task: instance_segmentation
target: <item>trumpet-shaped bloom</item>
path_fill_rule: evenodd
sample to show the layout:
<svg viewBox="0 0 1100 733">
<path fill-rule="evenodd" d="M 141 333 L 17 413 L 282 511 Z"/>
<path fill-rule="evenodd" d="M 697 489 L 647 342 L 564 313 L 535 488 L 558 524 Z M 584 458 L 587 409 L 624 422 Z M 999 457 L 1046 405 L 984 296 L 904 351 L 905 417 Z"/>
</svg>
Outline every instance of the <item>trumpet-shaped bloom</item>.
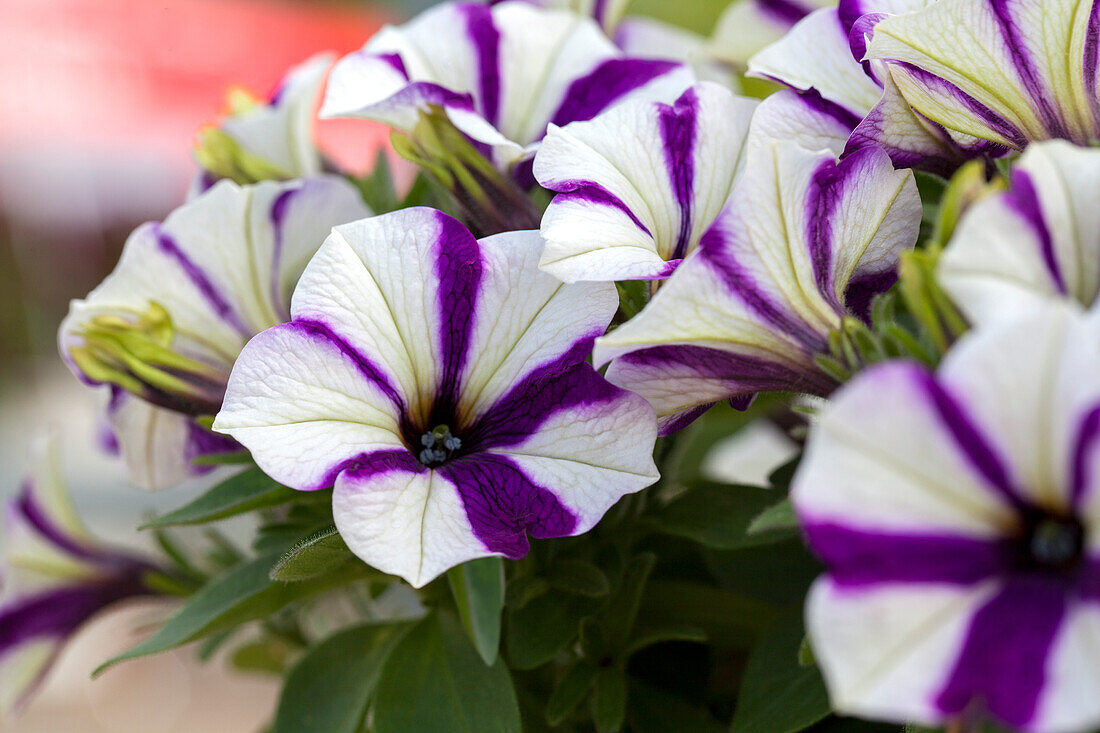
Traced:
<svg viewBox="0 0 1100 733">
<path fill-rule="evenodd" d="M 910 362 L 892 362 L 869 369 L 837 392 L 814 427 L 791 491 L 809 546 L 823 559 L 827 572 L 812 586 L 806 609 L 808 632 L 836 711 L 870 717 L 934 725 L 981 706 L 1009 725 L 1027 731 L 1088 730 L 1100 723 L 1099 681 L 1094 654 L 1100 628 L 1100 464 L 1100 321 L 1060 305 L 973 331 L 952 348 L 936 373 Z"/>
<path fill-rule="evenodd" d="M 1100 150 L 1077 147 L 1065 141 L 1047 141 L 1030 146 L 1012 170 L 1010 190 L 985 198 L 966 213 L 942 255 L 937 268 L 937 279 L 971 322 L 979 323 L 1008 317 L 1047 301 L 1062 300 L 1094 308 L 1100 292 L 1100 213 L 1095 196 L 1100 188 Z"/>
<path fill-rule="evenodd" d="M 42 681 L 64 642 L 86 621 L 107 606 L 130 597 L 155 594 L 145 583 L 146 574 L 157 570 L 143 559 L 102 547 L 90 537 L 76 516 L 51 450 L 43 454 L 34 473 L 24 483 L 20 493 L 6 505 L 2 587 L 0 591 L 0 715 L 6 715 L 22 707 Z"/>
<path fill-rule="evenodd" d="M 1100 138 L 1100 100 L 1097 83 L 1100 25 L 1100 6 L 1090 0 L 1038 2 L 1031 0 L 943 0 L 916 11 L 878 20 L 867 46 L 867 58 L 884 60 L 902 96 L 918 114 L 956 133 L 1010 148 L 1023 149 L 1028 142 L 1064 138 L 1083 145 Z"/>
<path fill-rule="evenodd" d="M 596 342 L 595 363 L 610 362 L 607 379 L 646 397 L 655 406 L 664 434 L 680 428 L 720 398 L 744 399 L 762 390 L 790 390 L 827 395 L 835 384 L 815 367 L 814 355 L 827 349 L 828 337 L 846 315 L 864 313 L 871 297 L 894 283 L 897 254 L 916 242 L 922 208 L 911 172 L 894 170 L 886 154 L 868 148 L 838 163 L 828 151 L 811 152 L 790 142 L 771 141 L 749 149 L 747 165 L 726 209 L 703 237 L 699 247 L 662 286 L 640 314 Z"/>
<path fill-rule="evenodd" d="M 587 532 L 619 497 L 647 486 L 658 478 L 651 454 L 656 434 L 653 412 L 642 398 L 608 384 L 585 360 L 594 339 L 606 329 L 619 304 L 611 283 L 566 285 L 537 269 L 541 240 L 537 232 L 511 232 L 477 240 L 457 221 L 437 211 L 417 207 L 337 227 L 304 272 L 292 302 L 293 321 L 265 331 L 247 345 L 235 365 L 215 428 L 248 446 L 259 466 L 278 481 L 303 491 L 333 486 L 334 523 L 351 549 L 368 564 L 421 586 L 452 566 L 483 555 L 524 556 L 528 537 L 557 537 Z"/>
<path fill-rule="evenodd" d="M 331 54 L 319 54 L 289 70 L 266 102 L 255 100 L 242 90 L 234 90 L 230 95 L 231 112 L 216 126 L 203 131 L 195 155 L 204 171 L 194 187 L 195 193 L 203 191 L 220 178 L 228 178 L 242 185 L 269 179 L 288 179 L 316 176 L 322 172 L 322 160 L 313 138 L 313 123 L 323 81 L 334 60 Z"/>
<path fill-rule="evenodd" d="M 333 176 L 282 183 L 268 182 L 242 187 L 225 180 L 173 212 L 163 223 L 144 224 L 129 237 L 115 271 L 84 300 L 74 301 L 59 331 L 59 349 L 73 372 L 87 384 L 112 384 L 114 393 L 107 414 L 132 482 L 147 488 L 163 488 L 199 471 L 191 460 L 207 453 L 240 449 L 232 442 L 199 426 L 193 418 L 217 413 L 233 361 L 251 335 L 289 319 L 290 295 L 301 271 L 334 225 L 369 215 L 355 187 Z"/>
<path fill-rule="evenodd" d="M 565 281 L 658 279 L 669 276 L 682 259 L 695 250 L 703 234 L 724 207 L 742 164 L 742 154 L 756 101 L 737 97 L 717 84 L 704 82 L 693 86 L 672 104 L 639 100 L 621 104 L 589 121 L 573 123 L 563 128 L 552 126 L 535 160 L 534 175 L 542 186 L 557 193 L 542 219 L 542 233 L 546 243 L 541 262 L 542 269 Z"/>
<path fill-rule="evenodd" d="M 503 2 L 492 7 L 470 2 L 450 2 L 432 8 L 404 26 L 383 28 L 361 50 L 342 59 L 333 70 L 322 109 L 322 117 L 361 117 L 376 120 L 404 131 L 412 131 L 422 112 L 435 106 L 444 108 L 453 124 L 472 139 L 488 146 L 495 164 L 505 172 L 532 156 L 549 125 L 590 119 L 609 106 L 639 93 L 652 98 L 673 98 L 694 81 L 690 69 L 673 61 L 624 57 L 591 19 L 569 11 L 544 9 L 522 2 Z"/>
<path fill-rule="evenodd" d="M 935 0 L 842 0 L 838 7 L 817 11 L 798 23 L 783 39 L 759 52 L 750 62 L 749 75 L 770 79 L 790 87 L 765 101 L 754 122 L 754 134 L 795 140 L 812 150 L 823 146 L 841 154 L 867 147 L 884 147 L 898 167 L 913 167 L 949 175 L 961 162 L 979 155 L 1004 153 L 1004 147 L 947 129 L 914 111 L 905 101 L 893 77 L 894 68 L 879 61 L 864 61 L 868 37 L 876 23 L 895 14 L 905 14 L 925 7 Z"/>
</svg>

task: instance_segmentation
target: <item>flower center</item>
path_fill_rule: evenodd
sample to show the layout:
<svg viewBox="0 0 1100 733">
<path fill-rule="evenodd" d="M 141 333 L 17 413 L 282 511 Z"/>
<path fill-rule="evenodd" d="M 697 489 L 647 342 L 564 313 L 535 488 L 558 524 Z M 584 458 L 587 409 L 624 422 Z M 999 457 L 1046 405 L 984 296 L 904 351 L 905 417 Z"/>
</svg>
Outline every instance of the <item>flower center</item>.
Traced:
<svg viewBox="0 0 1100 733">
<path fill-rule="evenodd" d="M 459 438 L 451 434 L 449 426 L 444 424 L 438 426 L 421 436 L 420 443 L 423 447 L 418 456 L 420 462 L 424 465 L 430 467 L 435 467 L 444 463 L 452 457 L 453 453 L 462 447 L 462 443 Z"/>
<path fill-rule="evenodd" d="M 1028 554 L 1032 562 L 1041 567 L 1065 571 L 1072 570 L 1076 565 L 1082 553 L 1083 545 L 1083 530 L 1077 521 L 1045 516 L 1033 524 L 1027 538 L 1027 546 Z"/>
</svg>

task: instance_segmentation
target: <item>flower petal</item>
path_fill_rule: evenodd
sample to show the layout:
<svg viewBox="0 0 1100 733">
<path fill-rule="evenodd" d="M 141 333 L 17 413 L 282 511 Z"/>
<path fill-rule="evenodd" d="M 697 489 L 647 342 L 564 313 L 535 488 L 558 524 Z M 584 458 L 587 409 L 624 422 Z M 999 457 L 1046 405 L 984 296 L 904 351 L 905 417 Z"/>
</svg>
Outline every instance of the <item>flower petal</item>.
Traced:
<svg viewBox="0 0 1100 733">
<path fill-rule="evenodd" d="M 547 241 L 541 267 L 564 281 L 648 279 L 669 275 L 669 261 L 680 260 L 694 249 L 727 200 L 742 162 L 742 153 L 755 102 L 734 96 L 717 84 L 701 83 L 688 90 L 672 105 L 642 101 L 624 103 L 590 121 L 551 129 L 535 161 L 535 176 L 545 188 L 559 192 L 544 215 L 542 234 Z"/>
<path fill-rule="evenodd" d="M 313 141 L 312 133 L 313 117 L 325 75 L 334 62 L 332 54 L 325 53 L 316 55 L 290 70 L 281 82 L 269 103 L 226 118 L 221 126 L 245 151 L 277 166 L 291 177 L 315 176 L 321 173 L 321 156 Z"/>
<path fill-rule="evenodd" d="M 1100 652 L 1100 612 L 1095 603 L 1071 607 L 1045 664 L 1047 684 L 1040 698 L 1038 710 L 1030 726 L 1035 730 L 1056 731 L 1089 730 L 1100 724 L 1100 699 L 1093 693 L 1100 685 L 1100 676 L 1093 661 Z"/>
<path fill-rule="evenodd" d="M 770 43 L 780 40 L 798 21 L 815 10 L 832 4 L 832 0 L 738 0 L 729 4 L 718 20 L 710 42 L 711 52 L 715 57 L 738 69 L 744 69 L 752 56 Z"/>
<path fill-rule="evenodd" d="M 1093 305 L 1100 290 L 1100 217 L 1095 209 L 1094 193 L 1100 185 L 1100 152 L 1059 141 L 1032 144 L 1013 169 L 1010 190 L 979 202 L 965 215 L 940 260 L 936 277 L 971 321 L 979 323 L 1008 318 L 1044 302 L 1068 298 L 1088 307 Z"/>
<path fill-rule="evenodd" d="M 358 346 L 346 340 L 330 323 L 299 319 L 291 323 L 279 325 L 256 336 L 242 351 L 230 378 L 223 406 L 214 423 L 214 430 L 231 436 L 252 450 L 253 457 L 266 474 L 293 488 L 309 490 L 331 487 L 339 472 L 377 450 L 402 448 L 399 416 L 402 397 L 383 371 Z"/>
<path fill-rule="evenodd" d="M 884 153 L 867 151 L 837 164 L 828 151 L 810 152 L 790 142 L 773 141 L 749 150 L 749 162 L 726 210 L 704 237 L 701 247 L 676 272 L 638 316 L 596 342 L 596 364 L 617 359 L 607 373 L 612 382 L 650 398 L 666 431 L 673 415 L 756 389 L 789 389 L 828 392 L 831 384 L 813 365 L 812 354 L 823 349 L 829 332 L 841 323 L 848 284 L 857 278 L 880 276 L 891 269 L 898 252 L 915 241 L 921 210 L 911 173 L 894 171 Z"/>
<path fill-rule="evenodd" d="M 1083 144 L 1100 134 L 1100 123 L 1095 106 L 1095 78 L 1097 46 L 1093 40 L 1100 20 L 1094 2 L 1014 0 L 992 3 L 981 0 L 954 0 L 936 3 L 916 12 L 887 18 L 876 24 L 867 57 L 892 61 L 894 77 L 904 97 L 918 112 L 952 130 L 1021 149 L 1026 141 L 1065 137 Z M 967 29 L 966 38 L 943 29 Z"/>
</svg>

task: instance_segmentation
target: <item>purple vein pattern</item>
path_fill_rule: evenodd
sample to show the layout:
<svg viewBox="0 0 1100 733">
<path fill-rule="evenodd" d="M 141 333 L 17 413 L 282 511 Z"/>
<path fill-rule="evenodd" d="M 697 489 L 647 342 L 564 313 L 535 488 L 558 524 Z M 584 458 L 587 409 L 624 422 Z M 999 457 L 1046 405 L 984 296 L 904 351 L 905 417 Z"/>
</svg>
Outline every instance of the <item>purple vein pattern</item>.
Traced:
<svg viewBox="0 0 1100 733">
<path fill-rule="evenodd" d="M 679 62 L 625 57 L 591 19 L 567 11 L 548 9 L 524 2 L 492 3 L 444 2 L 402 26 L 388 28 L 371 39 L 364 48 L 340 61 L 334 68 L 321 116 L 369 118 L 411 133 L 422 112 L 438 106 L 446 110 L 453 124 L 487 151 L 501 169 L 527 178 L 533 146 L 546 134 L 548 126 L 590 119 L 609 107 L 639 94 L 661 98 L 678 94 L 691 82 L 692 73 Z"/>
<path fill-rule="evenodd" d="M 670 104 L 645 100 L 625 102 L 588 121 L 552 128 L 535 159 L 534 174 L 542 186 L 557 193 L 542 221 L 542 232 L 547 244 L 541 263 L 544 270 L 568 282 L 583 280 L 650 280 L 667 278 L 684 258 L 697 248 L 703 232 L 717 217 L 729 196 L 742 165 L 750 120 L 757 103 L 734 95 L 720 85 L 705 82 L 692 86 Z"/>
<path fill-rule="evenodd" d="M 610 381 L 646 397 L 655 406 L 663 435 L 679 429 L 709 405 L 723 399 L 743 400 L 760 391 L 783 390 L 827 395 L 836 385 L 815 366 L 814 355 L 825 350 L 829 334 L 846 317 L 863 317 L 871 295 L 891 287 L 898 253 L 915 242 L 920 220 L 920 204 L 910 172 L 895 171 L 882 151 L 862 150 L 839 163 L 827 152 L 810 152 L 790 142 L 780 141 L 749 149 L 747 166 L 725 209 L 701 238 L 698 246 L 661 287 L 640 314 L 597 342 L 595 363 L 611 363 L 606 375 Z"/>
<path fill-rule="evenodd" d="M 617 295 L 611 283 L 565 285 L 537 269 L 541 240 L 536 232 L 506 233 L 478 241 L 454 219 L 431 209 L 409 209 L 338 227 L 304 272 L 295 295 L 292 321 L 261 333 L 246 346 L 233 370 L 215 429 L 244 443 L 265 471 L 291 487 L 309 491 L 334 485 L 334 518 L 349 547 L 367 563 L 421 586 L 454 564 L 485 555 L 524 556 L 530 537 L 558 537 L 587 531 L 622 494 L 639 490 L 657 478 L 650 453 L 657 431 L 652 410 L 644 400 L 608 383 L 585 360 L 617 308 Z"/>
<path fill-rule="evenodd" d="M 171 393 L 137 373 L 111 383 L 112 397 L 106 411 L 108 427 L 132 483 L 147 488 L 164 488 L 207 469 L 192 462 L 209 453 L 241 450 L 234 441 L 210 433 L 193 420 L 202 411 L 215 411 L 235 357 L 248 339 L 263 329 L 290 319 L 290 296 L 299 275 L 332 227 L 370 214 L 354 187 L 337 177 L 321 176 L 287 182 L 267 182 L 241 187 L 226 179 L 177 209 L 162 222 L 142 225 L 129 237 L 115 271 L 84 300 L 75 301 L 59 332 L 59 344 L 63 357 L 77 376 L 92 386 L 99 383 L 80 369 L 69 350 L 85 346 L 85 329 L 104 317 L 139 327 L 140 317 L 158 307 L 167 315 L 167 341 L 159 345 L 207 366 L 213 376 L 198 378 Z M 143 387 L 135 391 L 133 380 Z"/>
<path fill-rule="evenodd" d="M 791 491 L 810 548 L 824 561 L 827 571 L 811 592 L 808 612 L 809 631 L 837 708 L 848 713 L 892 717 L 937 724 L 977 705 L 1014 728 L 1033 731 L 1087 729 L 1100 720 L 1100 702 L 1074 682 L 1091 662 L 1077 652 L 1100 608 L 1100 560 L 1088 538 L 1095 532 L 1097 489 L 1093 467 L 1100 449 L 1100 379 L 1094 375 L 1100 356 L 1095 340 L 1081 349 L 1079 339 L 1096 339 L 1098 324 L 1067 309 L 1039 309 L 1001 329 L 979 331 L 959 342 L 936 375 L 915 364 L 896 362 L 869 369 L 837 393 L 815 429 Z M 999 397 L 1005 389 L 1034 388 L 1036 378 L 1057 398 L 1026 397 L 1008 408 Z M 1036 460 L 1048 450 L 1053 460 Z M 1056 444 L 1041 447 L 1053 435 Z"/>
<path fill-rule="evenodd" d="M 1096 208 L 1095 192 L 1100 184 L 1100 152 L 1092 148 L 1078 147 L 1066 141 L 1056 140 L 1033 143 L 1013 168 L 1006 191 L 993 194 L 976 203 L 960 221 L 938 264 L 937 276 L 946 290 L 971 322 L 983 323 L 1010 319 L 1033 306 L 1047 302 L 1063 302 L 1086 308 L 1094 308 L 1100 283 L 1100 274 L 1094 264 L 1100 256 L 1100 213 Z"/>
</svg>

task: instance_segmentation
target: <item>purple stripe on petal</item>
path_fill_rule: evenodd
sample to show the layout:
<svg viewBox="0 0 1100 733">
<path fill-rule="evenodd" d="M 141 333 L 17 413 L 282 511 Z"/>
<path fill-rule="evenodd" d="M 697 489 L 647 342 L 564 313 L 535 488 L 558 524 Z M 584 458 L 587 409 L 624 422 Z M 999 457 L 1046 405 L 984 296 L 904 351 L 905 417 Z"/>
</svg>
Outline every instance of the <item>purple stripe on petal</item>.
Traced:
<svg viewBox="0 0 1100 733">
<path fill-rule="evenodd" d="M 452 414 L 461 387 L 460 381 L 467 359 L 471 336 L 478 320 L 477 306 L 483 267 L 480 249 L 472 234 L 458 221 L 440 212 L 435 212 L 440 230 L 433 248 L 435 277 L 438 281 L 437 304 L 440 328 L 441 366 L 435 409 L 442 414 Z"/>
<path fill-rule="evenodd" d="M 567 537 L 574 532 L 578 523 L 577 517 L 563 504 L 551 490 L 536 483 L 527 476 L 516 463 L 504 456 L 492 454 L 480 454 L 451 461 L 435 470 L 456 486 L 474 533 L 490 552 L 499 553 L 511 559 L 518 559 L 526 555 L 529 549 L 527 534 L 536 538 Z"/>
<path fill-rule="evenodd" d="M 1024 507 L 1025 503 L 1019 491 L 1014 488 L 1007 466 L 982 433 L 981 429 L 967 413 L 966 408 L 936 380 L 930 372 L 921 371 L 919 377 L 923 389 L 939 417 L 972 468 L 978 471 L 993 490 L 1015 507 Z"/>
<path fill-rule="evenodd" d="M 583 359 L 591 352 L 593 342 L 600 333 L 593 333 L 580 339 L 562 356 L 531 369 L 506 393 L 474 420 L 473 424 L 462 431 L 461 439 L 468 450 L 477 451 L 519 445 L 537 432 L 542 423 L 558 412 L 611 402 L 622 397 L 626 393 L 608 382 Z"/>
<path fill-rule="evenodd" d="M 299 319 L 288 323 L 277 325 L 274 329 L 285 329 L 299 334 L 318 342 L 326 343 L 337 350 L 346 358 L 352 362 L 367 381 L 371 382 L 387 396 L 397 410 L 403 414 L 405 409 L 404 400 L 384 371 L 373 363 L 368 357 L 357 350 L 327 324 L 317 319 Z"/>
<path fill-rule="evenodd" d="M 1003 589 L 982 606 L 972 618 L 960 653 L 935 703 L 946 715 L 959 714 L 977 700 L 996 717 L 1015 727 L 1024 727 L 1034 719 L 1047 677 L 1047 661 L 1067 610 L 1065 587 L 1057 580 L 1040 576 L 1009 578 Z"/>
<path fill-rule="evenodd" d="M 849 282 L 844 295 L 845 307 L 854 315 L 870 325 L 872 302 L 876 296 L 886 292 L 896 283 L 898 277 L 896 269 L 889 269 L 882 272 L 858 274 Z"/>
<path fill-rule="evenodd" d="M 939 383 L 931 373 L 921 370 L 918 377 L 921 387 L 927 395 L 939 418 L 968 462 L 985 480 L 989 486 L 1015 507 L 1024 508 L 1026 503 L 1014 486 L 1004 462 L 960 402 Z"/>
<path fill-rule="evenodd" d="M 803 518 L 803 529 L 809 546 L 826 564 L 830 576 L 839 586 L 858 587 L 897 583 L 938 583 L 956 585 L 969 585 L 980 582 L 1003 571 L 1012 557 L 1012 548 L 993 542 L 952 535 L 889 533 L 874 532 Z"/>
<path fill-rule="evenodd" d="M 197 475 L 205 474 L 213 470 L 217 466 L 211 465 L 205 466 L 192 464 L 196 459 L 205 456 L 217 454 L 240 452 L 243 448 L 237 441 L 225 435 L 218 434 L 204 428 L 192 419 L 188 424 L 188 435 L 184 450 L 184 456 L 187 463 L 191 464 L 190 473 Z"/>
<path fill-rule="evenodd" d="M 284 245 L 284 235 L 283 226 L 289 206 L 292 200 L 303 188 L 297 187 L 282 191 L 274 200 L 269 211 L 269 218 L 273 228 L 273 244 L 271 282 L 270 283 L 272 302 L 284 321 L 290 320 L 289 303 L 284 302 L 279 274 L 281 261 Z"/>
<path fill-rule="evenodd" d="M 226 298 L 217 288 L 202 269 L 197 266 L 168 234 L 157 224 L 154 231 L 160 251 L 177 262 L 186 275 L 201 293 L 203 297 L 220 318 L 228 323 L 243 336 L 250 338 L 253 334 Z"/>
<path fill-rule="evenodd" d="M 855 128 L 861 121 L 861 116 L 839 104 L 823 97 L 817 89 L 812 87 L 806 90 L 794 90 L 806 106 L 813 111 L 832 118 L 841 124 L 851 129 Z"/>
<path fill-rule="evenodd" d="M 840 308 L 833 294 L 832 271 L 832 239 L 833 217 L 839 203 L 845 194 L 846 182 L 844 174 L 845 163 L 838 164 L 829 159 L 821 162 L 813 172 L 805 201 L 809 255 L 817 288 L 833 307 Z"/>
<path fill-rule="evenodd" d="M 1095 478 L 1093 474 L 1093 467 L 1090 460 L 1096 448 L 1097 439 L 1100 438 L 1100 405 L 1096 405 L 1082 417 L 1078 427 L 1073 449 L 1070 482 L 1070 499 L 1071 505 L 1075 510 L 1079 509 L 1085 497 L 1085 492 L 1092 488 Z"/>
<path fill-rule="evenodd" d="M 342 461 L 330 468 L 321 480 L 307 490 L 318 490 L 331 487 L 342 473 L 346 473 L 349 478 L 364 479 L 393 472 L 422 473 L 428 470 L 408 449 L 382 449 L 368 453 L 362 453 Z"/>
<path fill-rule="evenodd" d="M 1027 138 L 1012 124 L 989 108 L 948 81 L 908 62 L 891 62 L 913 77 L 915 81 L 929 89 L 931 93 L 944 95 L 952 98 L 955 102 L 977 118 L 985 125 L 1006 139 L 1016 148 L 1022 150 L 1027 144 Z"/>
<path fill-rule="evenodd" d="M 811 10 L 793 0 L 755 0 L 757 7 L 766 15 L 776 20 L 789 25 L 793 25 L 807 15 Z"/>
<path fill-rule="evenodd" d="M 1096 99 L 1100 94 L 1097 85 L 1098 62 L 1100 64 L 1100 2 L 1093 2 L 1085 39 L 1083 59 L 1083 76 L 1086 93 L 1091 95 L 1091 99 Z M 1100 104 L 1093 103 L 1091 107 L 1093 116 L 1094 130 L 1100 131 Z"/>
<path fill-rule="evenodd" d="M 147 594 L 148 590 L 136 580 L 131 578 L 121 578 L 110 581 L 89 583 L 73 587 L 66 587 L 19 599 L 15 603 L 0 610 L 0 660 L 9 652 L 28 642 L 45 638 L 63 640 L 101 609 L 124 598 Z"/>
<path fill-rule="evenodd" d="M 1021 29 L 1012 14 L 1011 6 L 1020 0 L 988 0 L 988 4 L 1003 37 L 1006 51 L 1047 132 L 1054 138 L 1071 138 L 1065 124 L 1048 99 L 1054 91 L 1044 87 L 1037 72 L 1035 59 L 1031 57 L 1028 44 Z"/>
<path fill-rule="evenodd" d="M 659 435 L 663 437 L 674 433 L 687 427 L 700 417 L 712 407 L 714 403 L 707 403 L 684 411 L 665 420 L 659 424 Z"/>
<path fill-rule="evenodd" d="M 43 538 L 60 550 L 75 557 L 87 560 L 94 561 L 103 558 L 102 553 L 78 541 L 67 534 L 60 528 L 40 505 L 34 495 L 31 484 L 28 482 L 23 485 L 21 492 L 14 501 L 14 508 L 31 527 Z"/>
<path fill-rule="evenodd" d="M 396 71 L 408 80 L 409 76 L 404 64 L 404 61 L 398 53 L 375 54 L 373 57 L 391 66 Z"/>
<path fill-rule="evenodd" d="M 1039 241 L 1044 264 L 1059 293 L 1066 294 L 1066 285 L 1055 255 L 1052 235 L 1047 225 L 1038 194 L 1031 176 L 1024 170 L 1017 168 L 1012 171 L 1011 188 L 1005 195 L 1005 202 L 1024 219 Z"/>
<path fill-rule="evenodd" d="M 500 33 L 494 23 L 492 12 L 488 6 L 478 3 L 460 3 L 456 9 L 465 21 L 465 32 L 475 51 L 477 59 L 478 91 L 482 115 L 495 126 L 499 121 L 500 91 L 501 84 L 500 73 Z"/>
<path fill-rule="evenodd" d="M 827 337 L 821 334 L 767 295 L 755 281 L 751 273 L 739 263 L 732 253 L 732 242 L 727 241 L 728 234 L 719 219 L 701 238 L 698 252 L 701 259 L 708 263 L 725 284 L 729 293 L 741 301 L 754 313 L 772 327 L 799 340 L 807 352 L 814 353 L 824 350 L 827 345 Z"/>
<path fill-rule="evenodd" d="M 668 259 L 681 259 L 686 255 L 693 221 L 695 150 L 697 131 L 698 97 L 694 88 L 689 88 L 673 105 L 657 104 L 658 116 L 666 170 L 678 205 L 680 216 L 680 228 L 677 239 Z"/>
<path fill-rule="evenodd" d="M 1100 602 L 1100 557 L 1086 555 L 1082 560 L 1076 587 L 1077 595 L 1081 600 L 1092 603 Z"/>
<path fill-rule="evenodd" d="M 602 26 L 606 23 L 608 0 L 595 0 L 594 6 L 592 14 L 594 19 Z"/>
<path fill-rule="evenodd" d="M 631 209 L 617 196 L 596 182 L 581 180 L 567 180 L 551 183 L 553 190 L 560 192 L 555 198 L 556 202 L 576 201 L 612 207 L 621 211 L 628 216 L 638 229 L 648 236 L 652 236 L 650 230 L 642 223 Z"/>
<path fill-rule="evenodd" d="M 630 92 L 681 66 L 678 62 L 649 59 L 617 58 L 604 61 L 588 74 L 575 80 L 569 87 L 561 103 L 551 119 L 552 124 L 563 126 L 571 122 L 589 120 Z"/>
</svg>

